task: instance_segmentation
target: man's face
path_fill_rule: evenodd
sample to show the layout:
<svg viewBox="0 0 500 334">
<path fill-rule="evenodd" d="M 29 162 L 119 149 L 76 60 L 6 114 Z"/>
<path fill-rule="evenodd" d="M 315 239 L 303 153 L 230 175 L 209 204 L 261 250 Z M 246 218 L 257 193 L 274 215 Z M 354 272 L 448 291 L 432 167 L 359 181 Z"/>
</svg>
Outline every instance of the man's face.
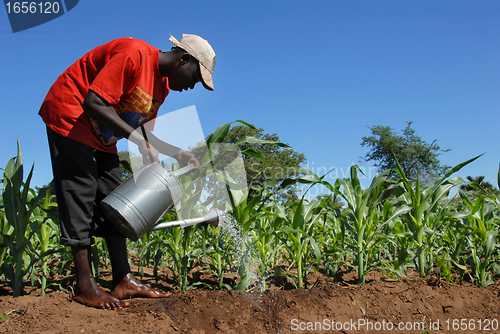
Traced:
<svg viewBox="0 0 500 334">
<path fill-rule="evenodd" d="M 196 83 L 201 82 L 202 79 L 198 61 L 193 57 L 186 53 L 181 59 L 174 71 L 169 77 L 169 85 L 170 89 L 180 92 L 184 90 L 193 89 Z"/>
</svg>

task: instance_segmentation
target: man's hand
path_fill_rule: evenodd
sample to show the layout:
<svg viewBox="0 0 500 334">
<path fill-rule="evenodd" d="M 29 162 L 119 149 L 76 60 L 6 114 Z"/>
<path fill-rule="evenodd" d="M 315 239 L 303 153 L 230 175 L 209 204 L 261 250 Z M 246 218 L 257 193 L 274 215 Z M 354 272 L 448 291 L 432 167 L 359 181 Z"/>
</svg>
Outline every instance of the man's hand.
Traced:
<svg viewBox="0 0 500 334">
<path fill-rule="evenodd" d="M 150 144 L 147 144 L 145 140 L 138 144 L 138 148 L 140 153 L 141 153 L 143 161 L 143 165 L 145 165 L 151 163 L 155 161 L 160 162 L 159 156 L 159 152 Z"/>
<path fill-rule="evenodd" d="M 192 153 L 181 149 L 174 157 L 179 163 L 181 167 L 188 166 L 186 165 L 192 164 L 195 166 L 194 170 L 196 170 L 200 168 L 200 164 L 199 162 Z"/>
</svg>

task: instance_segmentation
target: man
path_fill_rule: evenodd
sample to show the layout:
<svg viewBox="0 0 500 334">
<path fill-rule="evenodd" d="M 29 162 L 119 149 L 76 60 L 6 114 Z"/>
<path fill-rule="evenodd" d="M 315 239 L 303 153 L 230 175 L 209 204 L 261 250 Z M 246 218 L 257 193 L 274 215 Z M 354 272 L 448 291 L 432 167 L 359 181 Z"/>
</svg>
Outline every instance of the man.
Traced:
<svg viewBox="0 0 500 334">
<path fill-rule="evenodd" d="M 207 41 L 198 36 L 185 34 L 180 42 L 171 35 L 170 39 L 175 45 L 170 52 L 163 52 L 140 40 L 131 38 L 120 38 L 97 47 L 87 53 L 61 74 L 50 89 L 38 113 L 46 124 L 60 216 L 61 234 L 61 244 L 71 247 L 76 269 L 76 301 L 92 307 L 117 310 L 130 305 L 122 299 L 137 297 L 168 297 L 172 294 L 157 290 L 140 283 L 132 274 L 129 266 L 125 239 L 102 214 L 99 207 L 100 202 L 121 183 L 116 145 L 117 140 L 124 137 L 137 144 L 141 154 L 157 161 L 159 152 L 174 158 L 183 166 L 193 164 L 199 169 L 199 163 L 191 153 L 163 142 L 148 131 L 149 146 L 139 128 L 157 117 L 157 110 L 171 90 L 180 91 L 191 89 L 200 81 L 208 90 L 213 90 L 212 74 L 215 64 L 215 53 Z M 104 237 L 108 248 L 113 273 L 113 289 L 110 294 L 100 288 L 93 277 L 90 265 L 90 250 L 94 236 Z"/>
</svg>

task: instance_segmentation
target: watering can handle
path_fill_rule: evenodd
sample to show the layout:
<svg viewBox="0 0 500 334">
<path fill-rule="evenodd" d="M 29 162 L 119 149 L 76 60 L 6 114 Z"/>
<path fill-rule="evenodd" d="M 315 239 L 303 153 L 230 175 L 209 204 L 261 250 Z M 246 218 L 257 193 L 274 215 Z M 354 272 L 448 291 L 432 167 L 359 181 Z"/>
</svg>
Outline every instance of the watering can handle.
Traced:
<svg viewBox="0 0 500 334">
<path fill-rule="evenodd" d="M 150 161 L 150 163 L 153 163 L 153 157 L 151 153 L 151 149 L 149 144 L 145 130 L 143 125 L 141 125 L 142 133 L 145 140 L 146 146 L 148 150 L 148 157 Z"/>
<path fill-rule="evenodd" d="M 186 173 L 192 170 L 195 166 L 192 164 L 190 164 L 177 170 L 172 172 L 172 174 L 176 177 L 177 177 Z"/>
</svg>

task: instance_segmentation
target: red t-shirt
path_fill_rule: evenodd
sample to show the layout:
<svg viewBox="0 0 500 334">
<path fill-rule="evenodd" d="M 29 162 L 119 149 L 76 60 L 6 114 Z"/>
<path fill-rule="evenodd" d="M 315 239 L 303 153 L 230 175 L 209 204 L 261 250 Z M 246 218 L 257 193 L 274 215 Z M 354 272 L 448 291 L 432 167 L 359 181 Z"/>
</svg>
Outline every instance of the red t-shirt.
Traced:
<svg viewBox="0 0 500 334">
<path fill-rule="evenodd" d="M 160 50 L 155 48 L 143 41 L 131 38 L 120 38 L 97 47 L 87 53 L 61 74 L 51 87 L 40 109 L 39 114 L 50 129 L 57 133 L 103 151 L 112 153 L 117 152 L 115 142 L 122 137 L 100 125 L 83 110 L 82 105 L 86 95 L 90 89 L 111 104 L 122 119 L 134 128 L 138 127 L 148 121 L 156 118 L 158 109 L 170 91 L 167 78 L 160 75 L 158 64 L 158 57 Z"/>
</svg>

